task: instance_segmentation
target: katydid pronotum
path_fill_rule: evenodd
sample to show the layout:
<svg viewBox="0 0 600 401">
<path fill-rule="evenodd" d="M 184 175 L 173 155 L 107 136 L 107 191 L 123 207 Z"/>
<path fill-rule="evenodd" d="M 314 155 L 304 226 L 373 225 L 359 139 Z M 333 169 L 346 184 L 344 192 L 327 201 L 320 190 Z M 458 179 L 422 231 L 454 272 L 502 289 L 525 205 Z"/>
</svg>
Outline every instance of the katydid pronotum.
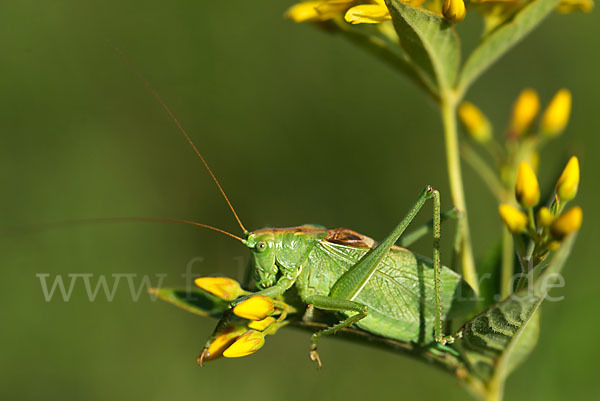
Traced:
<svg viewBox="0 0 600 401">
<path fill-rule="evenodd" d="M 456 336 L 443 334 L 444 321 L 450 317 L 464 315 L 470 311 L 471 302 L 465 302 L 473 292 L 459 274 L 440 263 L 440 242 L 441 220 L 439 191 L 427 185 L 408 213 L 383 241 L 377 244 L 371 238 L 345 228 L 327 229 L 321 226 L 309 225 L 287 228 L 265 228 L 251 232 L 245 228 L 219 182 L 195 144 L 158 93 L 119 49 L 114 48 L 142 81 L 168 114 L 202 162 L 228 205 L 243 233 L 241 237 L 205 224 L 181 220 L 171 220 L 177 222 L 191 224 L 220 232 L 240 241 L 250 250 L 252 257 L 251 273 L 254 277 L 257 291 L 240 297 L 231 302 L 231 308 L 256 295 L 279 299 L 290 290 L 294 290 L 309 314 L 314 309 L 330 312 L 339 315 L 339 322 L 312 334 L 309 357 L 322 366 L 316 349 L 320 339 L 346 327 L 354 326 L 373 334 L 401 341 L 423 344 L 438 343 L 442 345 L 453 342 Z M 433 258 L 429 259 L 395 245 L 428 199 L 433 202 Z M 210 358 L 207 351 L 214 337 L 206 345 L 199 361 Z M 421 228 L 418 232 L 422 235 L 430 230 Z"/>
</svg>

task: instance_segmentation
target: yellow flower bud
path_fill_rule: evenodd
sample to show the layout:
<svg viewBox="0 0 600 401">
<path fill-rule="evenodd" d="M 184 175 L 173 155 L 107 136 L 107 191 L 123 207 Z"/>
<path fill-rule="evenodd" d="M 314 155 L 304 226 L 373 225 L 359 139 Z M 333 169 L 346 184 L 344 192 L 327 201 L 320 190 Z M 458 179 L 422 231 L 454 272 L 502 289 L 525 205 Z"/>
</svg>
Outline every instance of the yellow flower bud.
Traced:
<svg viewBox="0 0 600 401">
<path fill-rule="evenodd" d="M 580 171 L 578 159 L 576 156 L 571 157 L 558 180 L 556 186 L 556 192 L 561 202 L 566 202 L 572 200 L 577 195 L 580 178 Z"/>
<path fill-rule="evenodd" d="M 359 24 L 363 23 L 376 24 L 385 21 L 390 20 L 391 16 L 388 9 L 385 5 L 377 4 L 363 4 L 350 8 L 346 13 L 344 17 L 346 21 L 352 24 Z"/>
<path fill-rule="evenodd" d="M 257 321 L 253 321 L 248 324 L 248 327 L 255 330 L 259 331 L 263 331 L 272 324 L 276 321 L 276 319 L 272 317 L 269 316 L 262 320 Z"/>
<path fill-rule="evenodd" d="M 234 280 L 224 277 L 202 277 L 196 279 L 194 282 L 198 287 L 222 299 L 229 301 L 235 300 L 237 298 L 242 295 L 248 294 L 248 292 L 243 290 L 240 286 L 239 283 Z"/>
<path fill-rule="evenodd" d="M 555 136 L 561 133 L 565 128 L 569 120 L 572 102 L 572 96 L 569 90 L 565 89 L 560 89 L 556 94 L 546 109 L 542 117 L 541 130 L 544 135 L 551 136 Z"/>
<path fill-rule="evenodd" d="M 489 121 L 479 108 L 469 102 L 463 102 L 458 109 L 458 114 L 464 126 L 466 131 L 471 137 L 474 140 L 481 143 L 486 143 L 491 139 L 492 133 L 491 125 Z"/>
<path fill-rule="evenodd" d="M 265 341 L 264 338 L 264 334 L 258 331 L 250 330 L 241 336 L 230 346 L 223 352 L 223 356 L 227 358 L 234 358 L 246 356 L 251 354 L 255 352 L 263 346 Z"/>
<path fill-rule="evenodd" d="M 274 303 L 272 299 L 268 297 L 260 295 L 255 295 L 236 305 L 233 310 L 234 314 L 245 319 L 257 321 L 263 320 L 274 312 Z"/>
<path fill-rule="evenodd" d="M 552 223 L 554 219 L 554 218 L 551 212 L 546 206 L 540 208 L 537 214 L 537 221 L 539 226 L 542 227 L 549 227 Z"/>
<path fill-rule="evenodd" d="M 504 223 L 507 227 L 512 233 L 518 233 L 523 232 L 527 224 L 527 216 L 523 212 L 516 208 L 507 204 L 501 204 L 499 207 L 499 212 L 502 219 Z"/>
<path fill-rule="evenodd" d="M 539 97 L 536 91 L 532 89 L 525 89 L 520 94 L 514 105 L 513 109 L 511 127 L 511 134 L 515 136 L 519 136 L 527 131 L 535 119 L 539 111 L 540 106 Z"/>
<path fill-rule="evenodd" d="M 576 11 L 580 11 L 588 13 L 592 11 L 594 4 L 593 0 L 561 0 L 556 10 L 560 13 L 564 14 L 569 13 Z"/>
<path fill-rule="evenodd" d="M 525 208 L 533 207 L 538 204 L 540 196 L 539 184 L 536 175 L 528 163 L 522 162 L 519 166 L 515 188 L 515 195 L 518 202 Z"/>
<path fill-rule="evenodd" d="M 465 18 L 466 14 L 466 9 L 465 5 L 464 0 L 445 0 L 442 11 L 444 18 L 452 23 L 456 23 L 461 21 Z"/>
<path fill-rule="evenodd" d="M 550 228 L 551 233 L 554 238 L 560 241 L 570 234 L 576 231 L 581 227 L 583 215 L 580 207 L 576 206 L 565 212 L 556 219 Z"/>
<path fill-rule="evenodd" d="M 220 358 L 225 350 L 248 330 L 242 326 L 234 326 L 236 325 L 227 327 L 222 333 L 216 335 L 216 336 L 212 341 L 209 346 L 204 348 L 201 354 L 197 359 L 197 361 L 201 366 L 204 361 L 208 361 Z"/>
</svg>

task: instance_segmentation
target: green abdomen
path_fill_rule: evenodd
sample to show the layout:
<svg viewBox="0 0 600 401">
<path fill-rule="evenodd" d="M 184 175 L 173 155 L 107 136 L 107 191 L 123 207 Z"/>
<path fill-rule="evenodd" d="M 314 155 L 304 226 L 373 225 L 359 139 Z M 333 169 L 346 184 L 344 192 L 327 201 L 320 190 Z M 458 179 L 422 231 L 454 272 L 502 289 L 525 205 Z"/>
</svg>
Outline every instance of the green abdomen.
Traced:
<svg viewBox="0 0 600 401">
<path fill-rule="evenodd" d="M 433 332 L 435 313 L 433 270 L 430 261 L 402 248 L 393 248 L 384 259 L 373 276 L 354 300 L 369 307 L 369 315 L 356 324 L 360 328 L 375 334 L 403 341 L 426 343 L 433 341 Z M 325 241 L 321 241 L 310 253 L 308 264 L 303 270 L 296 284 L 300 295 L 304 299 L 313 294 L 327 295 L 339 277 L 359 260 L 369 250 L 364 248 L 355 248 Z M 465 292 L 464 297 L 472 296 L 458 274 L 444 266 L 441 273 L 442 319 L 446 316 L 452 307 L 454 315 L 456 307 L 465 306 L 466 302 L 452 304 L 461 290 Z"/>
</svg>

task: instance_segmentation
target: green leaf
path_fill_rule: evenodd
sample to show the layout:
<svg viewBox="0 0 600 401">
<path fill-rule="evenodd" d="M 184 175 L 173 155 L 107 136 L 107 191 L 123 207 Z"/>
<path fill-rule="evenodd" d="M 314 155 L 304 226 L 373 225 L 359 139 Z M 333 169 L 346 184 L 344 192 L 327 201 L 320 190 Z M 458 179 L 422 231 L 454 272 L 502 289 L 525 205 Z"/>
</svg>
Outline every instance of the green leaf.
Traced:
<svg viewBox="0 0 600 401">
<path fill-rule="evenodd" d="M 457 35 L 451 25 L 443 18 L 426 10 L 412 7 L 404 4 L 398 0 L 386 0 L 386 4 L 390 12 L 394 26 L 399 37 L 401 45 L 414 64 L 434 82 L 436 82 L 440 92 L 454 87 L 460 63 L 460 43 Z"/>
<path fill-rule="evenodd" d="M 556 8 L 560 0 L 533 0 L 514 15 L 514 17 L 484 37 L 478 46 L 470 55 L 462 69 L 457 87 L 460 94 L 463 94 L 474 81 L 481 74 L 495 62 L 499 58 L 529 33 L 551 12 Z"/>
<path fill-rule="evenodd" d="M 462 339 L 459 346 L 469 365 L 470 373 L 485 384 L 489 388 L 502 388 L 504 381 L 513 370 L 526 358 L 536 345 L 539 331 L 539 308 L 551 287 L 556 281 L 556 275 L 561 271 L 568 256 L 575 238 L 571 236 L 561 246 L 542 271 L 530 288 L 525 288 L 512 296 L 492 306 L 465 324 Z"/>
<path fill-rule="evenodd" d="M 189 312 L 202 316 L 206 316 L 219 317 L 229 307 L 229 303 L 205 291 L 198 289 L 188 291 L 180 289 L 166 288 L 151 288 L 149 292 L 159 298 Z"/>
</svg>

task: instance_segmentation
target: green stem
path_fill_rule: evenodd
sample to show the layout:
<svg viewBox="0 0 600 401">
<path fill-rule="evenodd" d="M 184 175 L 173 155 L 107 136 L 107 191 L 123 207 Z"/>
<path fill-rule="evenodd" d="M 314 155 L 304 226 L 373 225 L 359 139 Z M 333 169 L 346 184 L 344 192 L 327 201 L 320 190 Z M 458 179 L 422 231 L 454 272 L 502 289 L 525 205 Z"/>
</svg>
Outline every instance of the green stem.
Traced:
<svg viewBox="0 0 600 401">
<path fill-rule="evenodd" d="M 511 283 L 514 272 L 514 247 L 513 236 L 506 227 L 502 227 L 502 251 L 501 274 L 500 291 L 501 299 L 504 299 L 512 293 Z"/>
<path fill-rule="evenodd" d="M 450 96 L 443 96 L 441 103 L 442 118 L 444 126 L 447 166 L 451 194 L 454 205 L 461 213 L 461 227 L 460 232 L 461 242 L 460 254 L 462 265 L 462 274 L 464 278 L 471 286 L 477 295 L 479 293 L 478 282 L 475 266 L 472 247 L 462 178 L 456 116 L 456 101 L 453 94 Z"/>
</svg>

